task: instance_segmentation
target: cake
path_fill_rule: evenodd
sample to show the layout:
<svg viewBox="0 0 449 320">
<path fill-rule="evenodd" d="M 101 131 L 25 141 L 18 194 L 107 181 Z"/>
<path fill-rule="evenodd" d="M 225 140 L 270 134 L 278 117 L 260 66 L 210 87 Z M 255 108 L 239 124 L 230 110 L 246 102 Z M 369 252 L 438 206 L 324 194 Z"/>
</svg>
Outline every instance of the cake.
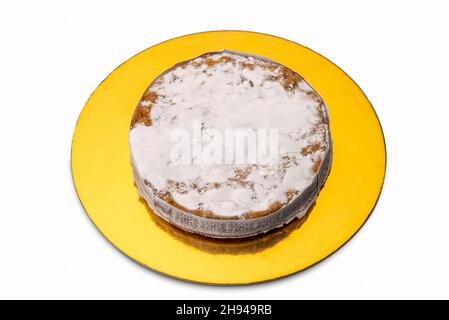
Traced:
<svg viewBox="0 0 449 320">
<path fill-rule="evenodd" d="M 129 137 L 131 158 L 134 180 L 140 195 L 158 216 L 183 230 L 215 238 L 240 238 L 252 236 L 285 225 L 295 218 L 303 217 L 316 199 L 329 173 L 332 159 L 332 143 L 329 128 L 329 117 L 326 105 L 317 92 L 297 73 L 285 66 L 263 57 L 227 50 L 203 54 L 190 60 L 181 62 L 162 73 L 147 88 L 138 104 L 132 117 Z"/>
</svg>

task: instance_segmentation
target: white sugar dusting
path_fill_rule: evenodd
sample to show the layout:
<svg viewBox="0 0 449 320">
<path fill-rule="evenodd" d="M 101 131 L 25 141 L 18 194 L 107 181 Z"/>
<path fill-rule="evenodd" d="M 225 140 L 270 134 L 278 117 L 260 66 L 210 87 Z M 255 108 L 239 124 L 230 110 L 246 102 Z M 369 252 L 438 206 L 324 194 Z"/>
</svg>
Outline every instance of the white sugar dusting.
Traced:
<svg viewBox="0 0 449 320">
<path fill-rule="evenodd" d="M 158 96 L 156 102 L 142 101 L 141 106 L 151 106 L 151 127 L 139 123 L 130 131 L 130 145 L 134 166 L 139 175 L 161 194 L 170 194 L 173 200 L 186 209 L 210 211 L 219 216 L 237 216 L 248 213 L 269 210 L 276 203 L 284 205 L 293 199 L 289 194 L 298 195 L 311 184 L 316 174 L 315 164 L 323 160 L 328 148 L 328 127 L 322 121 L 324 105 L 317 101 L 315 92 L 304 80 L 289 91 L 278 81 L 282 66 L 255 57 L 229 52 L 218 52 L 205 57 L 201 57 L 172 69 L 163 75 L 147 89 Z M 276 163 L 258 164 L 217 163 L 213 164 L 195 163 L 174 163 L 170 155 L 176 142 L 171 140 L 173 131 L 182 129 L 193 134 L 195 123 L 200 123 L 203 131 L 209 133 L 209 141 L 214 140 L 214 129 L 221 133 L 231 129 L 275 129 L 278 133 L 278 158 Z M 301 151 L 314 143 L 326 146 L 308 154 Z M 223 57 L 231 57 L 231 61 L 224 60 L 214 64 L 206 64 L 204 59 L 212 59 L 216 61 Z"/>
</svg>

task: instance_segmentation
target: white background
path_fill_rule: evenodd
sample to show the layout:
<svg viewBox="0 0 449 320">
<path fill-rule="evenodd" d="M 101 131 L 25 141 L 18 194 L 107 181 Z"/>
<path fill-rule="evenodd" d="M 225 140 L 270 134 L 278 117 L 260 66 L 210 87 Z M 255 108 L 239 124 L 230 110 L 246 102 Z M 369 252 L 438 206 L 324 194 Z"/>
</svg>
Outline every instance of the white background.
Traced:
<svg viewBox="0 0 449 320">
<path fill-rule="evenodd" d="M 0 298 L 180 298 L 246 299 L 259 298 L 449 298 L 449 238 L 448 181 L 449 53 L 449 6 L 447 1 L 233 1 L 41 1 L 0 1 L 0 129 L 1 149 L 0 171 Z M 139 266 L 114 249 L 97 231 L 84 213 L 75 193 L 70 172 L 70 150 L 72 134 L 79 114 L 90 93 L 116 66 L 143 49 L 175 36 L 214 29 L 237 29 L 263 32 L 287 38 L 305 45 L 324 55 L 341 67 L 361 86 L 375 107 L 384 128 L 388 151 L 387 175 L 383 192 L 374 214 L 358 235 L 336 255 L 308 271 L 271 283 L 242 287 L 218 287 L 190 284 L 158 275 Z"/>
</svg>

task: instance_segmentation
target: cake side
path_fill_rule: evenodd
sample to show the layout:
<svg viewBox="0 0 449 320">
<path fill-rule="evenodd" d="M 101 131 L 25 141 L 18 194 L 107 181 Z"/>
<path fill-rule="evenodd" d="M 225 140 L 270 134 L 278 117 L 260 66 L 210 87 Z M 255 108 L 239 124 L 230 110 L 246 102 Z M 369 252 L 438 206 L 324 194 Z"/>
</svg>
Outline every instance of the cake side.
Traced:
<svg viewBox="0 0 449 320">
<path fill-rule="evenodd" d="M 169 204 L 152 193 L 147 187 L 141 178 L 136 172 L 133 165 L 133 172 L 136 185 L 140 195 L 146 202 L 151 209 L 161 218 L 171 224 L 185 231 L 219 239 L 232 239 L 245 238 L 268 232 L 273 229 L 282 227 L 296 218 L 301 219 L 307 214 L 314 203 L 329 174 L 332 162 L 332 142 L 320 168 L 319 173 L 314 179 L 314 182 L 298 197 L 293 200 L 290 204 L 271 214 L 249 219 L 235 219 L 225 220 L 221 217 L 213 218 L 208 218 L 187 212 Z"/>
</svg>

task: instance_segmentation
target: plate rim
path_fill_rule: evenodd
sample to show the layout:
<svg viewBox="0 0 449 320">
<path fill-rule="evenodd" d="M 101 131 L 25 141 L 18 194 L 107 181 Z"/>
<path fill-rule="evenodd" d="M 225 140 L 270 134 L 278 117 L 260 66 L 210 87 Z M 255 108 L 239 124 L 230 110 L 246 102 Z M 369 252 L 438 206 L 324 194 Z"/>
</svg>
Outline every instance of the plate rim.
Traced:
<svg viewBox="0 0 449 320">
<path fill-rule="evenodd" d="M 111 71 L 94 89 L 85 102 L 76 121 L 72 136 L 70 155 L 70 168 L 71 178 L 76 195 L 81 206 L 85 214 L 99 233 L 104 237 L 111 246 L 134 263 L 143 268 L 160 276 L 174 280 L 203 286 L 224 287 L 234 287 L 259 285 L 292 277 L 307 271 L 333 256 L 345 247 L 361 230 L 372 216 L 381 198 L 386 178 L 388 167 L 388 152 L 384 129 L 380 120 L 379 116 L 368 97 L 356 81 L 339 66 L 322 54 L 319 53 L 309 47 L 289 39 L 279 36 L 261 32 L 237 29 L 218 29 L 191 33 L 178 36 L 171 38 L 147 47 L 126 59 Z M 113 73 L 135 57 L 146 51 L 174 40 L 191 36 L 215 33 L 236 33 L 234 32 L 252 34 L 277 38 L 282 40 L 304 48 L 316 55 L 324 59 L 335 67 L 341 72 L 356 86 L 368 103 L 375 117 L 381 133 L 384 153 L 384 160 L 383 173 L 378 194 L 369 212 L 363 222 L 351 236 L 336 249 L 310 265 L 299 270 L 271 278 L 258 281 L 253 281 L 237 283 L 223 283 L 194 280 L 170 274 L 157 269 L 135 259 L 115 244 L 109 238 L 100 228 L 89 214 L 80 197 L 75 179 L 73 164 L 75 137 L 77 128 L 89 102 L 97 90 Z"/>
</svg>

